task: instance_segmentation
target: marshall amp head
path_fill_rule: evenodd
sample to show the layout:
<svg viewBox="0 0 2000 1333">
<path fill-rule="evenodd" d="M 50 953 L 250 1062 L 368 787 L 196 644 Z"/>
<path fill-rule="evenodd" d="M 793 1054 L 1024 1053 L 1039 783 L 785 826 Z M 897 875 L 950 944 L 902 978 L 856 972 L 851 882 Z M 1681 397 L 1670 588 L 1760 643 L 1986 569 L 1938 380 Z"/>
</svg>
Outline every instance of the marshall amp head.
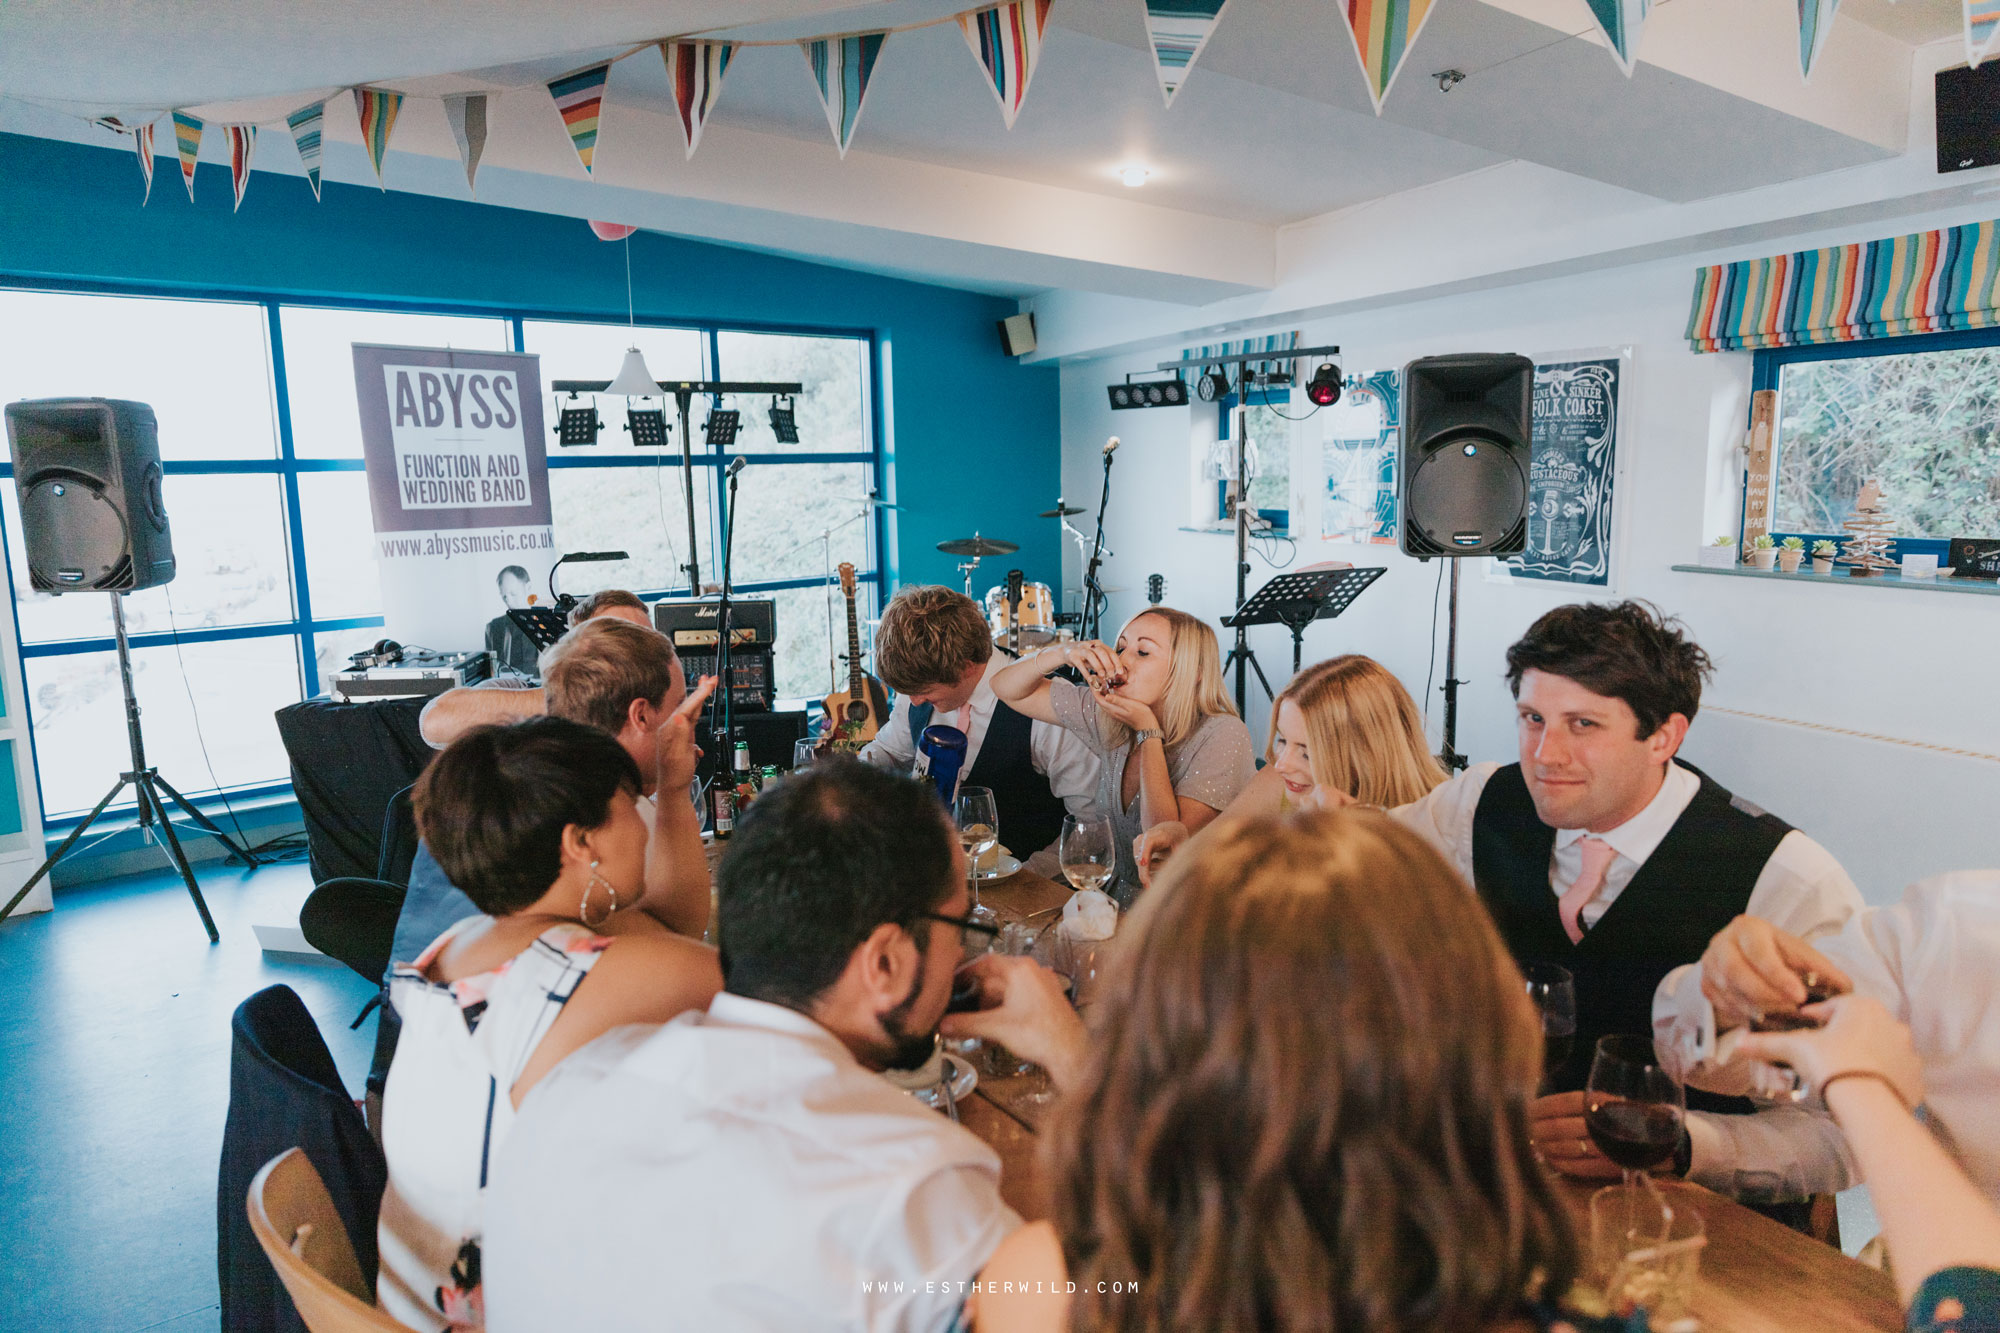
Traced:
<svg viewBox="0 0 2000 1333">
<path fill-rule="evenodd" d="M 775 641 L 775 601 L 732 598 L 730 606 L 731 634 L 730 672 L 731 708 L 739 712 L 769 712 L 775 701 L 774 645 Z M 661 600 L 653 604 L 655 627 L 672 641 L 690 684 L 700 676 L 718 672 L 720 603 L 715 599 Z"/>
</svg>

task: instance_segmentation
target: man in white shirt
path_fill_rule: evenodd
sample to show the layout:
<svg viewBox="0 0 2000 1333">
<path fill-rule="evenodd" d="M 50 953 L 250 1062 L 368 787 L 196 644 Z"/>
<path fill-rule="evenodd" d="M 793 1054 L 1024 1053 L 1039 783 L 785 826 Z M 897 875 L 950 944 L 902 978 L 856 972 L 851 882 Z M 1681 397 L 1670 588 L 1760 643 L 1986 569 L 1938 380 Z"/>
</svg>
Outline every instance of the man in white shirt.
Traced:
<svg viewBox="0 0 2000 1333">
<path fill-rule="evenodd" d="M 919 735 L 931 723 L 955 726 L 969 738 L 960 784 L 991 788 L 1000 817 L 1000 838 L 1027 858 L 1047 852 L 1033 867 L 1057 874 L 1052 853 L 1066 812 L 1081 817 L 1092 813 L 1101 760 L 1074 733 L 1015 711 L 995 696 L 989 679 L 1011 659 L 996 650 L 987 622 L 970 598 L 939 584 L 904 587 L 885 609 L 875 636 L 875 669 L 897 696 L 888 721 L 861 753 L 867 761 L 905 773 L 917 768 Z"/>
<path fill-rule="evenodd" d="M 1808 939 L 1836 930 L 1862 905 L 1858 892 L 1837 861 L 1810 839 L 1674 759 L 1694 716 L 1710 662 L 1702 649 L 1645 603 L 1565 605 L 1542 616 L 1508 652 L 1509 680 L 1517 699 L 1519 763 L 1479 765 L 1392 813 L 1436 844 L 1478 890 L 1519 963 L 1558 964 L 1575 976 L 1577 1019 L 1573 1055 L 1550 1076 L 1551 1094 L 1536 1103 L 1534 1136 L 1548 1162 L 1568 1174 L 1615 1179 L 1620 1170 L 1597 1150 L 1583 1129 L 1581 1093 L 1598 1036 L 1649 1031 L 1654 988 L 1672 968 L 1696 960 L 1713 934 L 1746 912 Z M 1693 1110 L 1678 1164 L 1692 1179 L 1710 1184 L 1716 1116 Z M 1696 1093 L 1691 1105 L 1741 1114 L 1751 1105 L 1708 1100 Z"/>
<path fill-rule="evenodd" d="M 848 760 L 832 760 L 776 786 L 749 810 L 720 869 L 721 942 L 726 988 L 706 1014 L 612 1034 L 572 1056 L 527 1097 L 489 1180 L 483 1250 L 487 1329 L 497 1333 L 563 1328 L 626 1329 L 944 1330 L 952 1321 L 986 1259 L 1020 1220 L 1000 1198 L 998 1156 L 968 1131 L 885 1081 L 878 1070 L 920 1066 L 933 1052 L 969 924 L 964 855 L 928 786 Z M 1028 1033 L 1008 1032 L 1008 1046 L 1065 1069 L 1075 1050 L 1042 1050 Z M 1081 1043 L 1074 1020 L 1061 1041 Z"/>
<path fill-rule="evenodd" d="M 1735 1044 L 1725 1036 L 1768 1014 L 1792 1014 L 1806 1001 L 1809 974 L 1828 992 L 1857 991 L 1878 1000 L 1908 1029 L 1923 1067 L 1925 1123 L 1976 1183 L 2000 1204 L 2000 995 L 2000 870 L 1953 872 L 1913 883 L 1894 906 L 1864 908 L 1839 931 L 1811 943 L 1754 916 L 1739 919 L 1716 937 L 1698 963 L 1679 968 L 1661 982 L 1654 1004 L 1654 1036 L 1663 1063 L 1687 1083 L 1717 1092 L 1775 1098 L 1786 1095 L 1789 1072 L 1730 1056 Z M 1801 1106 L 1730 1121 L 1709 1154 L 1716 1172 L 1727 1172 L 1745 1189 L 1792 1195 L 1837 1191 L 1856 1182 L 1853 1160 L 1838 1126 L 1818 1108 Z M 1772 1134 L 1765 1120 L 1783 1114 L 1786 1133 Z"/>
</svg>

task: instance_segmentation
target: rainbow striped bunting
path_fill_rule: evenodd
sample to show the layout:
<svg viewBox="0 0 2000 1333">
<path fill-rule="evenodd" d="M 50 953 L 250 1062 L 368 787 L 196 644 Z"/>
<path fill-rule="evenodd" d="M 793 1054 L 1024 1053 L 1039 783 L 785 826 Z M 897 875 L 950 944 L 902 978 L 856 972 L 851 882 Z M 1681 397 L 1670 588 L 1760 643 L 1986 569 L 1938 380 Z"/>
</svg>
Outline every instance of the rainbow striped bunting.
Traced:
<svg viewBox="0 0 2000 1333">
<path fill-rule="evenodd" d="M 975 58 L 979 61 L 1000 104 L 1006 126 L 1011 130 L 1022 106 L 1037 63 L 1053 0 L 1013 0 L 1007 3 L 959 15 L 957 21 Z"/>
<path fill-rule="evenodd" d="M 1965 38 L 1968 62 L 1975 67 L 1993 53 L 1996 36 L 2000 36 L 2000 0 L 1963 0 Z"/>
<path fill-rule="evenodd" d="M 1410 47 L 1414 44 L 1434 7 L 1434 0 L 1337 0 L 1350 30 L 1378 117 Z"/>
<path fill-rule="evenodd" d="M 586 172 L 592 173 L 595 146 L 598 138 L 601 108 L 611 62 L 604 63 L 564 76 L 548 83 L 548 90 L 561 116 L 573 146 Z"/>
<path fill-rule="evenodd" d="M 469 189 L 476 195 L 476 175 L 486 141 L 488 94 L 470 94 L 446 95 L 443 99 L 444 109 L 465 171 Z"/>
<path fill-rule="evenodd" d="M 1697 271 L 1687 338 L 1695 352 L 1773 348 L 1988 327 L 2000 324 L 2000 222 L 1985 222 L 1879 240 L 1702 268 Z"/>
<path fill-rule="evenodd" d="M 322 167 L 322 134 L 325 102 L 321 101 L 300 108 L 287 117 L 286 121 L 316 201 L 321 199 Z"/>
<path fill-rule="evenodd" d="M 809 40 L 800 43 L 843 159 L 853 136 L 872 74 L 887 34 L 883 31 L 839 37 Z"/>
<path fill-rule="evenodd" d="M 150 197 L 150 189 L 153 182 L 155 126 L 152 122 L 133 127 L 134 148 L 140 163 L 144 180 L 144 193 L 142 197 L 142 208 Z"/>
<path fill-rule="evenodd" d="M 382 176 L 384 159 L 403 98 L 401 93 L 358 87 L 353 89 L 362 139 L 378 179 L 378 186 L 386 190 Z"/>
<path fill-rule="evenodd" d="M 239 209 L 249 180 L 256 139 L 256 127 L 252 125 L 229 125 L 224 127 L 228 147 L 234 195 L 234 209 Z"/>
<path fill-rule="evenodd" d="M 1179 88 L 1209 39 L 1228 0 L 1143 0 L 1157 74 L 1166 105 L 1170 106 Z"/>
<path fill-rule="evenodd" d="M 1800 31 L 1800 58 L 1802 78 L 1809 79 L 1834 25 L 1834 19 L 1840 0 L 1798 0 Z"/>
<path fill-rule="evenodd" d="M 691 158 L 697 147 L 707 119 L 718 99 L 721 85 L 735 47 L 729 42 L 671 41 L 660 44 L 660 49 L 671 79 L 675 105 L 683 131 L 686 157 Z"/>
<path fill-rule="evenodd" d="M 1589 8 L 1623 73 L 1629 78 L 1634 72 L 1640 34 L 1654 0 L 1587 0 Z"/>
<path fill-rule="evenodd" d="M 175 133 L 176 145 L 183 177 L 191 202 L 193 194 L 196 164 L 203 132 L 203 122 L 180 111 L 173 111 L 172 117 Z"/>
</svg>

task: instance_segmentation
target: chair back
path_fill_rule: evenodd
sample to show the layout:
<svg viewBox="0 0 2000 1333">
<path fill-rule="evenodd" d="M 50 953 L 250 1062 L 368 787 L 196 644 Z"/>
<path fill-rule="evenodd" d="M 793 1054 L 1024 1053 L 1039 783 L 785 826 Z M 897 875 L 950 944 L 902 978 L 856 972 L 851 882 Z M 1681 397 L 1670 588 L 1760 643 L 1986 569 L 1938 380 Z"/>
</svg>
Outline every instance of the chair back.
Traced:
<svg viewBox="0 0 2000 1333">
<path fill-rule="evenodd" d="M 420 842 L 413 806 L 413 783 L 399 790 L 391 797 L 383 818 L 376 879 L 407 887 L 410 881 L 411 869 Z"/>
<path fill-rule="evenodd" d="M 251 1230 L 285 1287 L 310 1333 L 380 1333 L 407 1328 L 372 1305 L 366 1282 L 338 1211 L 320 1176 L 302 1150 L 294 1146 L 264 1165 L 252 1180 L 247 1197 L 247 1212 Z"/>
</svg>

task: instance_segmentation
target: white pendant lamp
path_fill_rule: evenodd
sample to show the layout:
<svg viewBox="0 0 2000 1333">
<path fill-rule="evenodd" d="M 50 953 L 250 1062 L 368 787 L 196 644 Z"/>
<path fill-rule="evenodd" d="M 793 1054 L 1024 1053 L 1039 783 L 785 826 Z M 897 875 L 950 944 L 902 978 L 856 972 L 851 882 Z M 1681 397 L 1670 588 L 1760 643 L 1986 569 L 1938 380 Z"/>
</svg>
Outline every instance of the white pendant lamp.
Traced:
<svg viewBox="0 0 2000 1333">
<path fill-rule="evenodd" d="M 635 346 L 626 352 L 620 371 L 605 390 L 606 394 L 631 398 L 657 396 L 660 392 L 657 381 L 647 367 L 642 354 Z"/>
</svg>

